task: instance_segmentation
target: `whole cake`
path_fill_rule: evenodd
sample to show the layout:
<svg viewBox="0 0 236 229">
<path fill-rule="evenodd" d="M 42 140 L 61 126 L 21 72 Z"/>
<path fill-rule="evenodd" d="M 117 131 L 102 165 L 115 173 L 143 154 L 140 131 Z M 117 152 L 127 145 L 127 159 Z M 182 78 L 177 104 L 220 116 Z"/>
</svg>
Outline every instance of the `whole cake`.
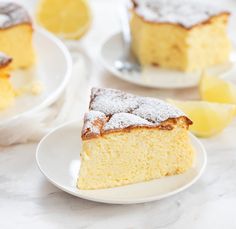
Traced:
<svg viewBox="0 0 236 229">
<path fill-rule="evenodd" d="M 192 122 L 183 112 L 162 100 L 146 97 L 135 96 L 118 90 L 93 88 L 91 94 L 91 99 L 89 108 L 89 112 L 85 114 L 84 123 L 82 131 L 82 141 L 81 164 L 77 185 L 78 189 L 97 189 L 108 188 L 146 181 L 162 177 L 183 173 L 192 166 L 194 156 L 194 152 L 189 138 L 188 127 Z"/>
<path fill-rule="evenodd" d="M 28 67 L 32 65 L 34 61 L 34 53 L 32 43 L 32 36 L 33 32 L 32 23 L 30 18 L 26 10 L 22 7 L 17 4 L 9 2 L 0 2 L 0 50 L 13 58 L 12 65 L 11 63 L 11 68 L 15 69 L 16 68 L 24 68 Z"/>
<path fill-rule="evenodd" d="M 177 69 L 183 71 L 191 71 L 204 69 L 204 68 L 228 62 L 231 49 L 231 45 L 227 33 L 227 26 L 230 13 L 213 5 L 208 5 L 196 1 L 178 0 L 133 0 L 132 16 L 130 25 L 132 36 L 132 50 L 142 65 L 154 65 L 167 68 Z"/>
<path fill-rule="evenodd" d="M 12 61 L 12 58 L 1 52 L 0 53 L 0 111 L 5 109 L 14 103 L 15 95 L 15 91 L 13 87 L 10 82 L 9 77 L 9 67 Z"/>
</svg>

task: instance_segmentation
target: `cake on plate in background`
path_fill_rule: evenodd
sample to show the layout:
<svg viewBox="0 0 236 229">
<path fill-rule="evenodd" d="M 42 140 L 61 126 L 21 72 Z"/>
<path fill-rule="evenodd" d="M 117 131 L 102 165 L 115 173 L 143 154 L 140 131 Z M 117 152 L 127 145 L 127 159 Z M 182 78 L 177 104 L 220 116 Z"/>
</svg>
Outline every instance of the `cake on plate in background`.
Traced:
<svg viewBox="0 0 236 229">
<path fill-rule="evenodd" d="M 21 68 L 26 68 L 31 66 L 34 62 L 34 53 L 32 41 L 33 29 L 31 20 L 28 13 L 24 8 L 19 5 L 15 3 L 9 2 L 0 2 L 0 51 L 5 53 L 13 58 L 11 66 L 12 69 Z"/>
<path fill-rule="evenodd" d="M 227 29 L 230 13 L 212 4 L 210 5 L 194 1 L 174 0 L 132 0 L 133 6 L 131 10 L 132 16 L 130 24 L 132 36 L 132 50 L 137 57 L 141 65 L 154 65 L 167 68 L 190 72 L 195 70 L 199 70 L 216 65 L 226 63 L 229 59 L 231 48 L 231 44 L 227 34 Z"/>
<path fill-rule="evenodd" d="M 78 189 L 98 189 L 115 187 L 159 178 L 183 173 L 191 167 L 194 159 L 194 152 L 189 137 L 188 128 L 192 123 L 190 119 L 181 111 L 173 106 L 158 99 L 137 96 L 113 89 L 103 89 L 93 88 L 91 94 L 89 112 L 85 114 L 84 123 L 82 131 L 82 141 L 81 164 L 77 185 Z"/>
<path fill-rule="evenodd" d="M 15 3 L 2 1 L 0 4 L 0 112 L 11 106 L 14 102 L 17 95 L 19 95 L 19 89 L 18 91 L 15 89 L 10 81 L 10 70 L 13 70 L 21 68 L 26 68 L 31 67 L 34 62 L 34 53 L 32 37 L 33 35 L 33 27 L 31 19 L 27 11 L 21 6 Z"/>
<path fill-rule="evenodd" d="M 0 75 L 1 79 L 3 77 L 9 77 L 10 66 L 12 63 L 12 58 L 5 54 L 6 53 L 0 52 Z"/>
<path fill-rule="evenodd" d="M 15 91 L 13 87 L 10 82 L 9 77 L 10 77 L 9 72 L 10 66 L 12 62 L 12 58 L 1 52 L 0 53 L 0 111 L 1 111 L 12 105 L 14 103 L 15 95 Z"/>
</svg>

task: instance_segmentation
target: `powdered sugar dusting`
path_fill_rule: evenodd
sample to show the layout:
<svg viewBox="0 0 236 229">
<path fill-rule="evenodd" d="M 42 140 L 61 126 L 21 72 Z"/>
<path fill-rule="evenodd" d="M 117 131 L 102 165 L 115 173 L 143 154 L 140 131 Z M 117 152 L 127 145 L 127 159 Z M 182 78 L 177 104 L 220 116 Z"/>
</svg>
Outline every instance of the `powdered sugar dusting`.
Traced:
<svg viewBox="0 0 236 229">
<path fill-rule="evenodd" d="M 0 2 L 0 29 L 4 29 L 12 26 L 24 23 L 31 23 L 31 20 L 27 12 L 24 8 L 17 4 L 9 2 Z"/>
<path fill-rule="evenodd" d="M 187 28 L 190 28 L 195 25 L 207 21 L 211 17 L 227 11 L 219 7 L 212 4 L 211 5 L 191 0 L 150 0 L 134 0 L 136 6 L 135 10 L 137 14 L 144 18 L 145 20 L 163 23 L 170 23 L 179 24 Z"/>
<path fill-rule="evenodd" d="M 112 115 L 116 113 L 119 113 L 123 112 L 129 113 L 134 109 L 138 107 L 138 101 L 136 96 L 117 90 L 111 89 L 103 89 L 93 88 L 92 91 L 90 107 L 91 110 L 97 110 L 102 112 L 106 114 L 107 115 Z"/>
<path fill-rule="evenodd" d="M 84 123 L 83 131 L 84 133 L 82 134 L 91 133 L 96 135 L 100 135 L 101 131 L 101 127 L 105 124 L 106 120 L 106 117 L 104 113 L 97 111 L 89 111 L 89 112 L 85 114 Z"/>
<path fill-rule="evenodd" d="M 123 129 L 132 126 L 148 126 L 153 125 L 153 124 L 146 120 L 135 115 L 127 113 L 116 113 L 118 114 L 114 114 L 109 121 L 109 122 L 106 123 L 104 127 L 104 130 L 107 131 L 115 129 Z"/>
<path fill-rule="evenodd" d="M 104 132 L 118 129 L 122 129 L 134 126 L 147 126 L 152 127 L 160 125 L 164 121 L 170 118 L 177 118 L 182 116 L 186 116 L 183 112 L 169 104 L 161 100 L 152 98 L 146 97 L 137 96 L 123 92 L 118 90 L 110 89 L 101 89 L 95 88 L 92 89 L 90 105 L 90 111 L 86 114 L 85 118 L 85 122 L 82 135 L 94 134 L 98 135 Z"/>
<path fill-rule="evenodd" d="M 169 104 L 161 100 L 147 97 L 145 98 L 139 97 L 139 107 L 132 112 L 134 114 L 142 118 L 151 122 L 152 123 L 159 124 L 169 118 L 175 118 L 186 115 L 183 112 Z"/>
</svg>

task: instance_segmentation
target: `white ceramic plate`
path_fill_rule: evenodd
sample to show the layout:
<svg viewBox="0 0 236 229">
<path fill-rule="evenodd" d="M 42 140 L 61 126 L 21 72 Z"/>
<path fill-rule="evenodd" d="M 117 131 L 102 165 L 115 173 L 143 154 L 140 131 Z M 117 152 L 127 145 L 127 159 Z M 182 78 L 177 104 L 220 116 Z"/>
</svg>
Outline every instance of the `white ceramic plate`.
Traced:
<svg viewBox="0 0 236 229">
<path fill-rule="evenodd" d="M 119 58 L 123 56 L 124 51 L 123 47 L 123 43 L 121 33 L 117 33 L 108 38 L 103 44 L 100 53 L 101 59 L 103 64 L 105 68 L 109 71 L 115 76 L 121 79 L 129 82 L 135 84 L 148 87 L 155 88 L 164 88 L 168 89 L 175 88 L 184 88 L 196 86 L 198 85 L 199 80 L 201 73 L 201 71 L 190 73 L 186 73 L 179 71 L 175 70 L 171 70 L 150 66 L 143 69 L 141 73 L 133 72 L 134 73 L 122 72 L 117 70 L 114 65 L 115 60 L 119 60 Z M 208 71 L 213 74 L 221 74 L 231 69 L 236 59 L 236 53 L 234 51 L 230 58 L 230 62 L 226 64 L 217 66 L 218 67 L 209 68 Z"/>
<path fill-rule="evenodd" d="M 192 143 L 196 151 L 196 159 L 192 168 L 182 175 L 173 176 L 146 182 L 114 188 L 99 190 L 80 190 L 76 188 L 76 181 L 80 166 L 80 160 L 79 156 L 81 149 L 81 142 L 80 138 L 81 130 L 81 125 L 79 121 L 74 121 L 74 122 L 64 125 L 56 129 L 43 138 L 37 149 L 36 156 L 37 163 L 41 171 L 51 183 L 68 193 L 78 197 L 94 201 L 115 204 L 129 204 L 147 202 L 161 199 L 177 193 L 187 188 L 196 182 L 203 172 L 206 165 L 207 158 L 205 149 L 198 139 L 191 134 L 190 135 Z"/>
<path fill-rule="evenodd" d="M 39 82 L 42 86 L 42 92 L 38 95 L 32 95 L 28 94 L 23 96 L 17 97 L 14 105 L 6 110 L 0 112 L 0 125 L 11 122 L 13 120 L 19 118 L 24 115 L 30 115 L 54 102 L 57 99 L 64 89 L 71 75 L 72 66 L 72 62 L 71 57 L 67 49 L 59 39 L 54 36 L 43 29 L 37 28 L 34 33 L 33 39 L 34 49 L 35 47 L 36 61 L 35 66 L 29 69 L 25 70 L 18 70 L 11 73 L 11 80 L 14 85 L 18 87 L 26 84 L 28 85 L 32 82 Z"/>
</svg>

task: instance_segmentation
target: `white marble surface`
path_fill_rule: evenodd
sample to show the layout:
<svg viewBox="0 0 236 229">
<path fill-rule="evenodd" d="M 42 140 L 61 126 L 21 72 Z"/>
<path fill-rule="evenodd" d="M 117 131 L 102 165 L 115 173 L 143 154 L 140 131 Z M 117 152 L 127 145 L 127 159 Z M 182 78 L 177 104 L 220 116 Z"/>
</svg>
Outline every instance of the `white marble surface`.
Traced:
<svg viewBox="0 0 236 229">
<path fill-rule="evenodd" d="M 88 228 L 138 228 L 200 229 L 219 229 L 223 228 L 232 229 L 236 228 L 235 214 L 236 210 L 236 144 L 235 140 L 236 132 L 236 119 L 231 126 L 217 136 L 207 139 L 201 139 L 208 152 L 208 164 L 205 174 L 197 183 L 187 190 L 177 195 L 161 201 L 134 205 L 109 205 L 96 203 L 84 200 L 68 195 L 50 184 L 38 170 L 35 160 L 36 143 L 14 146 L 0 149 L 0 229 L 22 228 L 26 229 L 30 228 L 58 229 L 65 228 L 69 229 Z M 144 95 L 167 97 L 193 98 L 198 96 L 196 90 L 190 89 L 183 91 L 174 91 L 154 90 L 137 87 L 114 78 L 102 68 L 98 59 L 98 53 L 101 42 L 110 34 L 119 30 L 119 22 L 114 10 L 119 1 L 99 0 L 90 2 L 93 7 L 94 20 L 92 29 L 86 37 L 77 44 L 92 58 L 92 74 L 89 84 L 119 88 Z M 29 8 L 33 8 L 32 0 L 23 1 Z M 229 6 L 236 8 L 235 1 L 223 1 L 228 2 Z"/>
</svg>

